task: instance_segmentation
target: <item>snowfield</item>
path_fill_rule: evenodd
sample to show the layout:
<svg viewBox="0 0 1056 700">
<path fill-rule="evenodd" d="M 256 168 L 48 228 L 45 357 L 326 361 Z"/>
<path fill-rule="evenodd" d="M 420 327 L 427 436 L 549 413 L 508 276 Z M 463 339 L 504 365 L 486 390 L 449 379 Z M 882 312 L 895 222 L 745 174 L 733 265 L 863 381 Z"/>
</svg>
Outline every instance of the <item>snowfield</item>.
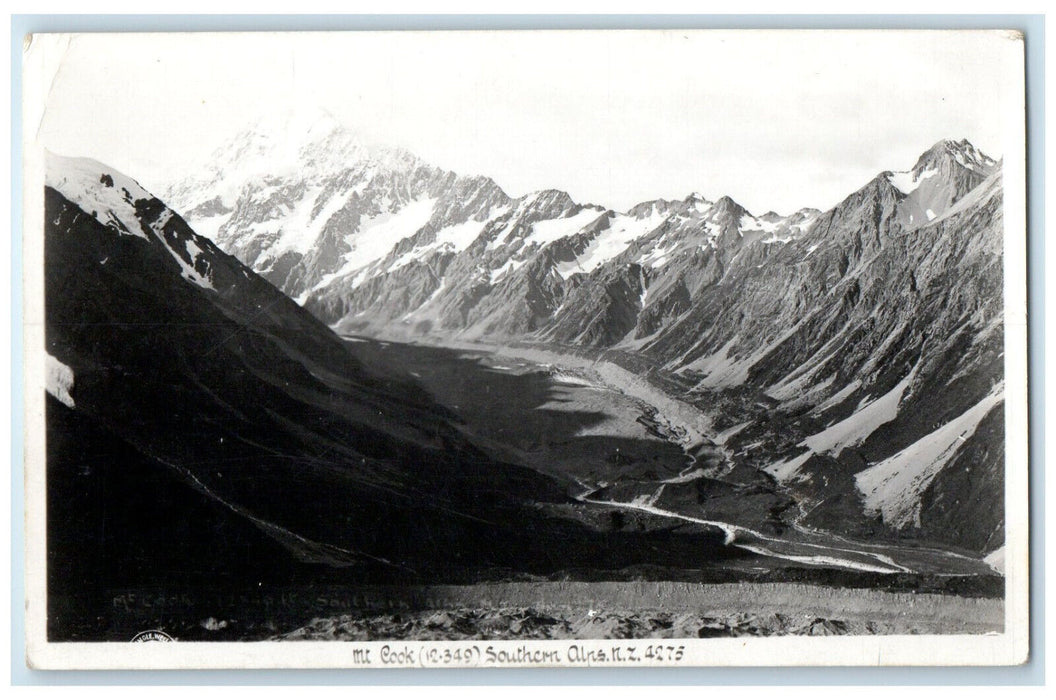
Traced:
<svg viewBox="0 0 1056 700">
<path fill-rule="evenodd" d="M 489 210 L 483 220 L 471 219 L 463 223 L 449 226 L 436 231 L 434 241 L 425 245 L 420 245 L 403 254 L 386 269 L 386 273 L 395 271 L 417 260 L 423 259 L 430 253 L 437 250 L 443 250 L 455 253 L 460 253 L 469 247 L 482 233 L 488 222 L 493 218 L 503 215 L 509 208 L 503 207 L 495 211 Z"/>
<path fill-rule="evenodd" d="M 531 233 L 525 238 L 525 245 L 537 244 L 542 247 L 578 232 L 583 228 L 598 219 L 603 210 L 587 207 L 571 217 L 540 221 L 533 224 Z"/>
<path fill-rule="evenodd" d="M 996 572 L 1003 575 L 1005 574 L 1005 547 L 1002 546 L 991 553 L 984 558 L 984 561 Z"/>
<path fill-rule="evenodd" d="M 152 199 L 151 195 L 132 179 L 92 159 L 66 157 L 48 152 L 46 156 L 45 185 L 54 189 L 83 210 L 91 214 L 100 224 L 123 235 L 130 235 L 150 240 L 137 219 L 134 203 L 139 200 Z"/>
<path fill-rule="evenodd" d="M 490 284 L 495 285 L 510 273 L 515 271 L 525 264 L 528 260 L 516 260 L 511 258 L 505 262 L 502 266 L 489 272 L 489 278 Z"/>
<path fill-rule="evenodd" d="M 75 408 L 75 403 L 70 393 L 74 383 L 74 375 L 72 369 L 51 355 L 46 353 L 45 383 L 46 391 L 62 403 L 71 408 Z"/>
<path fill-rule="evenodd" d="M 302 304 L 313 292 L 325 289 L 336 280 L 356 274 L 351 285 L 355 287 L 366 281 L 367 276 L 361 273 L 369 266 L 385 258 L 400 241 L 417 233 L 431 218 L 437 200 L 430 198 L 422 198 L 411 203 L 394 213 L 386 212 L 363 220 L 357 229 L 346 237 L 346 242 L 351 248 L 344 256 L 342 266 L 337 270 L 322 277 L 315 286 L 298 297 L 297 301 Z M 411 261 L 401 258 L 389 268 L 395 270 Z"/>
<path fill-rule="evenodd" d="M 46 169 L 45 184 L 61 194 L 84 211 L 90 213 L 99 223 L 120 235 L 130 235 L 150 241 L 152 236 L 160 242 L 180 267 L 182 277 L 200 287 L 215 291 L 209 275 L 198 272 L 196 266 L 203 251 L 198 242 L 205 240 L 195 236 L 184 241 L 182 253 L 173 248 L 162 231 L 175 214 L 166 207 L 155 221 L 148 224 L 143 222 L 136 210 L 136 202 L 156 199 L 134 180 L 93 159 L 64 157 L 49 152 L 46 156 Z"/>
<path fill-rule="evenodd" d="M 764 467 L 764 471 L 772 475 L 779 483 L 787 483 L 797 479 L 800 475 L 800 468 L 814 454 L 812 450 L 807 450 L 798 456 L 778 461 Z"/>
<path fill-rule="evenodd" d="M 888 178 L 889 182 L 898 190 L 907 195 L 913 192 L 926 180 L 936 175 L 938 171 L 932 168 L 922 171 L 918 176 L 914 176 L 913 171 L 895 172 L 891 173 Z"/>
<path fill-rule="evenodd" d="M 617 214 L 610 219 L 609 226 L 597 234 L 579 256 L 573 261 L 560 263 L 555 269 L 565 280 L 577 273 L 590 273 L 606 262 L 618 256 L 625 251 L 632 242 L 652 232 L 666 220 L 667 215 L 654 209 L 650 215 L 640 218 Z"/>
</svg>

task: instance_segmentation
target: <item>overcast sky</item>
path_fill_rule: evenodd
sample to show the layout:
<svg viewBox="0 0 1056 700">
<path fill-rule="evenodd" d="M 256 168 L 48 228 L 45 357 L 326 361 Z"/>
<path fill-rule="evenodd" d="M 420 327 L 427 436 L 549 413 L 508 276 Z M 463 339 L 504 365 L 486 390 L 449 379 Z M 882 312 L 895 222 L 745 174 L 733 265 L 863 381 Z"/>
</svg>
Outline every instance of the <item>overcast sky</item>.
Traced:
<svg viewBox="0 0 1056 700">
<path fill-rule="evenodd" d="M 995 32 L 612 32 L 257 34 L 219 35 L 81 35 L 61 50 L 50 50 L 38 79 L 48 95 L 38 134 L 41 144 L 59 153 L 97 157 L 157 192 L 204 161 L 223 142 L 261 117 L 296 107 L 321 108 L 371 140 L 403 146 L 430 162 L 460 173 L 491 175 L 511 196 L 551 187 L 568 191 L 574 199 L 622 209 L 654 197 L 680 198 L 695 190 L 713 199 L 726 193 L 758 215 L 771 208 L 784 214 L 807 205 L 827 209 L 882 170 L 908 169 L 923 150 L 942 138 L 967 138 L 988 154 L 999 158 L 1011 147 L 1006 112 L 995 107 L 1011 99 L 1020 45 Z"/>
</svg>

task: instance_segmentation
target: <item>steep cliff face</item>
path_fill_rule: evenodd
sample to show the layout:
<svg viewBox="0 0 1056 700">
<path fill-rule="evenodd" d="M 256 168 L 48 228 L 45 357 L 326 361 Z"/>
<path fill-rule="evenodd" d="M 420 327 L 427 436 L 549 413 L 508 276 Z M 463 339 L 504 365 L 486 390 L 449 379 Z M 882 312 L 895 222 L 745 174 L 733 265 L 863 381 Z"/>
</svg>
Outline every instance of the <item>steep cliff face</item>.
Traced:
<svg viewBox="0 0 1056 700">
<path fill-rule="evenodd" d="M 424 166 L 410 156 L 365 157 L 353 147 L 326 164 L 332 173 L 313 180 L 319 163 L 265 187 L 251 186 L 231 208 L 212 186 L 193 188 L 194 215 L 219 224 L 220 244 L 277 282 L 318 318 L 340 329 L 447 338 L 553 343 L 629 353 L 665 374 L 691 399 L 731 430 L 725 445 L 737 459 L 763 470 L 798 494 L 812 523 L 918 534 L 986 552 L 1000 545 L 1003 523 L 1000 479 L 1002 459 L 1002 177 L 1000 165 L 964 140 L 935 143 L 908 171 L 884 171 L 826 213 L 806 208 L 788 216 L 752 214 L 728 197 L 646 201 L 625 212 L 578 204 L 563 192 L 543 191 L 512 200 L 488 179 L 459 177 Z M 264 211 L 319 211 L 319 234 L 294 255 L 287 254 Z M 328 206 L 324 191 L 359 208 L 354 211 Z M 275 196 L 279 204 L 250 208 Z"/>
</svg>

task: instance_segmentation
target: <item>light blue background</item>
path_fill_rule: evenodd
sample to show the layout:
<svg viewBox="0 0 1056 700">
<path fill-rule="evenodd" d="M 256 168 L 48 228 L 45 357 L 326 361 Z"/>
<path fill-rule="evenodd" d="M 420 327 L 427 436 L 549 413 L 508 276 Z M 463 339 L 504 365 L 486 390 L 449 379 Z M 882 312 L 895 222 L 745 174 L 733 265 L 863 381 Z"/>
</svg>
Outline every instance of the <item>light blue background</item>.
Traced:
<svg viewBox="0 0 1056 700">
<path fill-rule="evenodd" d="M 211 15 L 14 15 L 11 19 L 11 135 L 12 385 L 11 506 L 12 520 L 11 679 L 13 685 L 291 685 L 382 684 L 479 685 L 502 684 L 694 685 L 698 684 L 783 685 L 905 684 L 916 685 L 1039 685 L 1044 683 L 1044 396 L 1044 70 L 1045 24 L 1043 15 L 664 15 L 555 16 L 551 15 L 412 15 L 406 16 L 356 15 Z M 768 28 L 1017 29 L 1026 36 L 1028 159 L 1028 243 L 1031 496 L 1031 661 L 1024 666 L 1008 668 L 959 668 L 555 669 L 259 671 L 61 672 L 29 671 L 24 663 L 23 490 L 22 306 L 21 209 L 21 50 L 24 34 L 46 32 L 241 31 L 435 29 L 630 29 L 635 28 Z"/>
</svg>

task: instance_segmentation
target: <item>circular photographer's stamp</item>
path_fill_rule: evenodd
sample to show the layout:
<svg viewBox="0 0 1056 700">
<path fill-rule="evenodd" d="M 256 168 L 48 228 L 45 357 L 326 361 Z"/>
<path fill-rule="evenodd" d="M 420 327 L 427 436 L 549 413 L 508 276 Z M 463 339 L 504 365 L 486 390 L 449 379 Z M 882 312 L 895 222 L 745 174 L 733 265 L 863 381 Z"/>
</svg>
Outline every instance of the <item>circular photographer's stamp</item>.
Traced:
<svg viewBox="0 0 1056 700">
<path fill-rule="evenodd" d="M 148 642 L 173 642 L 174 640 L 171 636 L 160 630 L 147 630 L 137 634 L 132 638 L 131 642 L 135 643 Z"/>
</svg>

